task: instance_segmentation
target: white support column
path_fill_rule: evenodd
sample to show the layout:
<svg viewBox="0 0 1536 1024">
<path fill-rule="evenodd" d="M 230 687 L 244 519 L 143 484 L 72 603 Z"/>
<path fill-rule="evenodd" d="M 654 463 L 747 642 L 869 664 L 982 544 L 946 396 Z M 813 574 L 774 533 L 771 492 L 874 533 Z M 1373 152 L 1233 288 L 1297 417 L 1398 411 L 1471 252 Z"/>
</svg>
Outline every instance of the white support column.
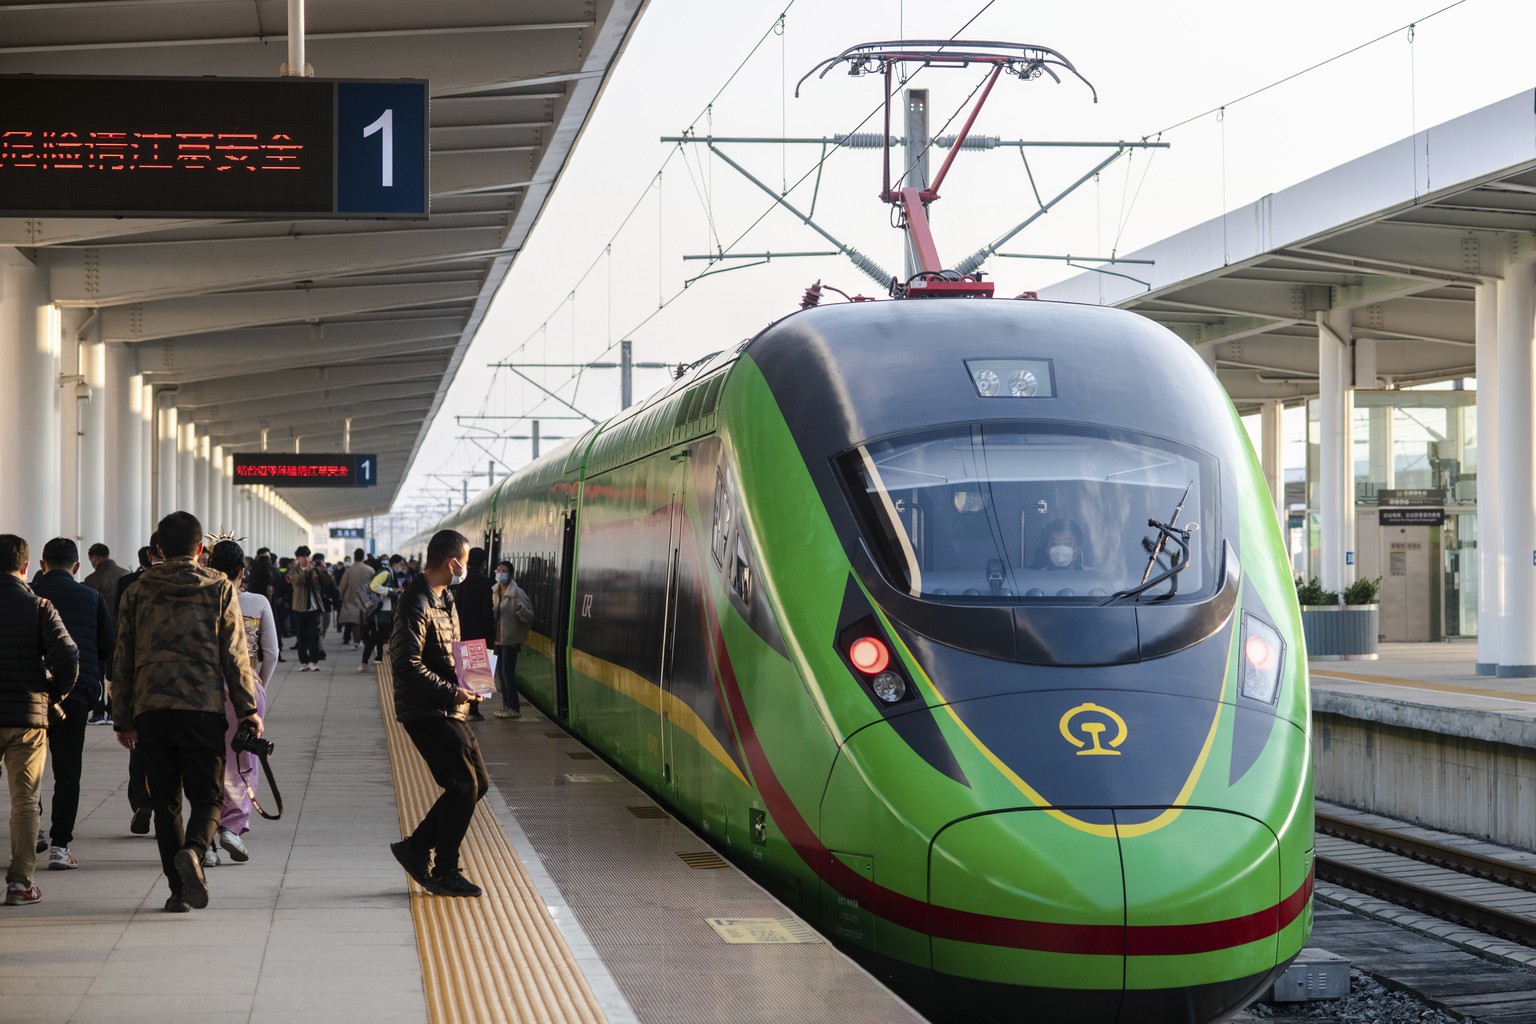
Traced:
<svg viewBox="0 0 1536 1024">
<path fill-rule="evenodd" d="M 1389 407 L 1371 407 L 1368 413 L 1369 478 L 1380 488 L 1395 488 L 1395 475 L 1393 409 Z"/>
<path fill-rule="evenodd" d="M 1476 670 L 1478 675 L 1495 676 L 1498 666 L 1503 594 L 1501 561 L 1499 553 L 1498 411 L 1500 390 L 1498 368 L 1498 281 L 1488 281 L 1475 287 L 1475 321 L 1477 386 L 1477 497 L 1478 643 Z"/>
<path fill-rule="evenodd" d="M 80 421 L 82 395 L 86 393 L 84 386 L 83 361 L 87 357 L 77 331 L 84 324 L 85 313 L 78 309 L 59 310 L 59 336 L 60 366 L 54 389 L 58 396 L 60 445 L 59 458 L 59 484 L 57 505 L 59 528 L 57 536 L 72 538 L 79 544 L 82 539 L 80 493 L 82 431 Z"/>
<path fill-rule="evenodd" d="M 210 463 L 211 441 L 207 434 L 199 434 L 194 432 L 191 439 L 193 444 L 194 476 L 193 501 L 191 507 L 195 515 L 203 522 L 205 533 L 220 528 L 211 515 L 211 467 Z"/>
<path fill-rule="evenodd" d="M 158 417 L 153 386 L 147 383 L 143 373 L 134 375 L 140 389 L 141 456 L 144 472 L 141 490 L 141 510 L 140 521 L 145 527 L 140 545 L 145 544 L 157 525 L 155 506 L 157 502 L 156 481 L 154 474 L 154 463 L 157 456 L 157 441 Z"/>
<path fill-rule="evenodd" d="M 0 248 L 0 356 L 6 369 L 0 382 L 0 480 L 7 482 L 0 489 L 0 529 L 23 537 L 29 543 L 33 567 L 44 543 L 59 533 L 58 311 L 47 299 L 47 274 L 12 248 Z"/>
<path fill-rule="evenodd" d="M 232 530 L 225 504 L 224 456 L 222 446 L 211 445 L 211 440 L 205 437 L 203 440 L 206 447 L 204 458 L 207 464 L 208 484 L 208 498 L 207 511 L 209 519 L 209 530 L 226 532 Z"/>
<path fill-rule="evenodd" d="M 143 389 L 141 379 L 136 376 L 136 357 L 128 345 L 110 343 L 103 346 L 105 359 L 104 416 L 106 422 L 104 464 L 104 539 L 117 563 L 130 570 L 137 567 L 132 554 L 148 540 L 149 531 L 142 509 L 148 471 L 143 448 Z"/>
<path fill-rule="evenodd" d="M 1341 591 L 1355 580 L 1354 474 L 1351 461 L 1352 373 L 1349 345 L 1353 325 L 1349 311 L 1318 312 L 1319 340 L 1319 423 L 1320 427 L 1318 491 L 1321 526 L 1321 563 L 1317 571 L 1324 589 Z"/>
<path fill-rule="evenodd" d="M 176 451 L 178 462 L 175 510 L 188 511 L 198 515 L 194 510 L 196 501 L 196 427 L 195 423 L 189 419 L 179 422 Z"/>
<path fill-rule="evenodd" d="M 1533 470 L 1533 433 L 1536 429 L 1536 415 L 1533 349 L 1536 345 L 1536 267 L 1531 264 L 1509 264 L 1498 292 L 1498 338 L 1497 371 L 1500 383 L 1497 414 L 1498 460 L 1499 551 L 1502 569 L 1503 602 L 1496 676 L 1503 678 L 1536 676 L 1536 514 L 1536 474 Z"/>
<path fill-rule="evenodd" d="M 93 330 L 92 340 L 82 345 L 82 372 L 90 396 L 79 403 L 81 438 L 80 497 L 81 518 L 81 556 L 83 561 L 89 545 L 106 540 L 106 494 L 105 490 L 107 429 L 108 420 L 105 346 Z"/>
<path fill-rule="evenodd" d="M 153 474 L 154 480 L 154 502 L 150 520 L 155 523 L 178 508 L 178 493 L 177 480 L 179 469 L 178 445 L 179 425 L 174 391 L 158 390 L 155 395 L 155 441 Z"/>
<path fill-rule="evenodd" d="M 1283 426 L 1284 406 L 1277 400 L 1263 402 L 1260 409 L 1261 464 L 1264 476 L 1270 490 L 1282 537 L 1286 536 L 1288 513 L 1285 504 L 1285 488 L 1283 458 Z"/>
</svg>

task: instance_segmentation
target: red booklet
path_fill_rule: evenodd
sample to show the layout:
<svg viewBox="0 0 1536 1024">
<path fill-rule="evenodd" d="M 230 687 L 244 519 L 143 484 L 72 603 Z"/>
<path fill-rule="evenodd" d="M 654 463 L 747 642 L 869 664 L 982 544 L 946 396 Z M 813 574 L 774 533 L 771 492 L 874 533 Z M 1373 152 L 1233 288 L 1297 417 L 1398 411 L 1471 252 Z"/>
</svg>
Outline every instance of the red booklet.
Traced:
<svg viewBox="0 0 1536 1024">
<path fill-rule="evenodd" d="M 485 699 L 495 695 L 496 688 L 486 644 L 483 639 L 454 642 L 452 651 L 458 686 Z"/>
</svg>

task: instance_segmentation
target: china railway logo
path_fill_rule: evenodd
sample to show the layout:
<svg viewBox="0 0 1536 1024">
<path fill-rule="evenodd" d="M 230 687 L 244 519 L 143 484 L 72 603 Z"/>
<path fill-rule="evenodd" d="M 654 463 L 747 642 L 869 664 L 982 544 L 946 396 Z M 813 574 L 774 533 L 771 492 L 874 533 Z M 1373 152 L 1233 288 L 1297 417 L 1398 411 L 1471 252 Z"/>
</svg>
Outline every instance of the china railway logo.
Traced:
<svg viewBox="0 0 1536 1024">
<path fill-rule="evenodd" d="M 1059 729 L 1063 737 L 1074 746 L 1079 748 L 1076 756 L 1120 756 L 1121 751 L 1117 749 L 1105 749 L 1102 742 L 1105 733 L 1113 726 L 1115 731 L 1113 737 L 1107 741 L 1110 748 L 1119 748 L 1127 738 L 1128 730 L 1125 720 L 1111 709 L 1092 703 L 1084 703 L 1067 711 L 1059 721 Z M 1087 738 L 1083 738 L 1075 733 L 1085 734 Z"/>
</svg>

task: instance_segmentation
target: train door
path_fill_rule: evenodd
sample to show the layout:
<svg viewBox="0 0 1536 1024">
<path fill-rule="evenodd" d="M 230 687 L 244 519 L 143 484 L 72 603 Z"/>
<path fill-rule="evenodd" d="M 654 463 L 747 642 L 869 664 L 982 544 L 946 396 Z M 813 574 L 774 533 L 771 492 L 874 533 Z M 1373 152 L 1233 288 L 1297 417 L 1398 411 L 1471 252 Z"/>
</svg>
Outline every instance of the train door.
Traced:
<svg viewBox="0 0 1536 1024">
<path fill-rule="evenodd" d="M 674 754 L 674 724 L 668 711 L 675 702 L 676 665 L 676 646 L 679 620 L 682 541 L 685 524 L 685 460 L 680 456 L 674 456 L 670 467 L 671 481 L 670 524 L 668 540 L 661 655 L 659 678 L 662 695 L 662 706 L 660 718 L 661 768 L 662 785 L 667 798 L 676 805 L 675 793 L 678 783 Z"/>
<path fill-rule="evenodd" d="M 569 644 L 571 629 L 572 600 L 575 574 L 576 534 L 576 513 L 574 509 L 564 514 L 558 597 L 554 627 L 553 646 L 555 677 L 555 708 L 557 720 L 566 724 L 569 720 L 569 671 L 570 659 Z"/>
</svg>

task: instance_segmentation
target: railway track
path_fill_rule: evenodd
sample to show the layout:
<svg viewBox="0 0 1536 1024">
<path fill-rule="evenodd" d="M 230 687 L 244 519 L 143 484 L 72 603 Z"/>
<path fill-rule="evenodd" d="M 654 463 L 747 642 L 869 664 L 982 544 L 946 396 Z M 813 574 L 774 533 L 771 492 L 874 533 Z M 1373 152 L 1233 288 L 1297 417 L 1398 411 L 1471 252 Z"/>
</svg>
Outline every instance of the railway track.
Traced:
<svg viewBox="0 0 1536 1024">
<path fill-rule="evenodd" d="M 1316 877 L 1528 946 L 1536 949 L 1536 869 L 1320 812 L 1317 816 Z"/>
</svg>

